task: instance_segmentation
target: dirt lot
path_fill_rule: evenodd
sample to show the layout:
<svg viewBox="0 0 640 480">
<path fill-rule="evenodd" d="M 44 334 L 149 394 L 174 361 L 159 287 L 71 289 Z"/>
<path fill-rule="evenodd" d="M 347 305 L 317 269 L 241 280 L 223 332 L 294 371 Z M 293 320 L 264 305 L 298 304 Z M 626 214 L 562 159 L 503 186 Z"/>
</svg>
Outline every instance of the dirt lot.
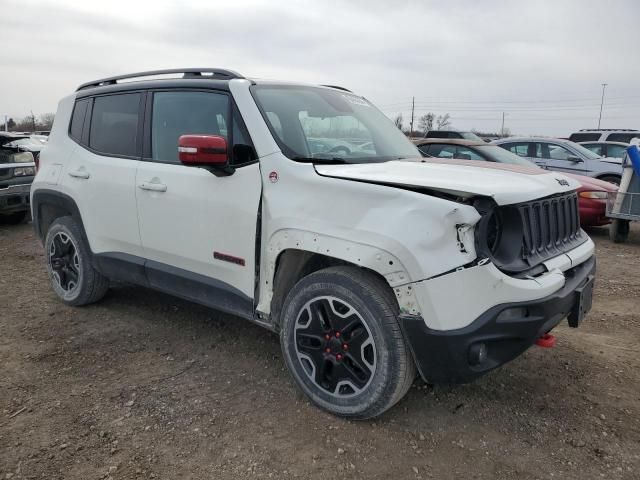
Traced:
<svg viewBox="0 0 640 480">
<path fill-rule="evenodd" d="M 603 229 L 590 232 L 598 244 L 599 275 L 593 311 L 580 329 L 557 328 L 558 346 L 552 349 L 533 348 L 517 360 L 470 385 L 432 387 L 418 380 L 402 402 L 375 422 L 350 422 L 337 419 L 311 406 L 295 387 L 283 366 L 277 337 L 242 320 L 137 287 L 117 286 L 102 303 L 85 308 L 69 308 L 57 301 L 49 287 L 43 264 L 43 254 L 30 225 L 0 226 L 0 479 L 45 478 L 109 479 L 150 478 L 164 479 L 311 478 L 422 479 L 475 478 L 640 478 L 640 229 L 635 228 L 627 245 L 612 245 Z"/>
</svg>

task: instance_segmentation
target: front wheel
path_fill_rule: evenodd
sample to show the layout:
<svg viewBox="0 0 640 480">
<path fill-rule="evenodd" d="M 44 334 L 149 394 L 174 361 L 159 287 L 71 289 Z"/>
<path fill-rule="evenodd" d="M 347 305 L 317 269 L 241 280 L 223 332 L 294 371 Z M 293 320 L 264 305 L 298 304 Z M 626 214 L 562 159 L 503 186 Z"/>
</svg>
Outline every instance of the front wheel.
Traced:
<svg viewBox="0 0 640 480">
<path fill-rule="evenodd" d="M 356 267 L 333 267 L 310 274 L 295 285 L 285 301 L 281 329 L 281 343 L 285 361 L 296 383 L 315 404 L 336 415 L 361 419 L 375 417 L 390 408 L 405 395 L 416 375 L 415 366 L 397 320 L 398 308 L 394 295 L 383 280 L 370 273 Z"/>
</svg>

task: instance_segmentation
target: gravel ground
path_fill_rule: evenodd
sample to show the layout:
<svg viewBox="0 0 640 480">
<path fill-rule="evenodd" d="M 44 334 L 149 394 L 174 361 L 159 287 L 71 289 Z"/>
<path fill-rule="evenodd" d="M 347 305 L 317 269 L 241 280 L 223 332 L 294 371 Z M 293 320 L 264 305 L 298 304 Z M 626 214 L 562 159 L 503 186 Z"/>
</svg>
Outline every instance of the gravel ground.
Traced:
<svg viewBox="0 0 640 480">
<path fill-rule="evenodd" d="M 356 422 L 339 420 L 311 406 L 296 388 L 284 368 L 277 337 L 245 321 L 142 288 L 115 286 L 101 303 L 83 308 L 68 308 L 56 300 L 46 278 L 42 248 L 35 240 L 31 225 L 0 225 L 0 365 L 0 479 L 131 479 L 136 478 L 179 479 L 300 478 L 427 479 L 640 478 L 640 229 L 636 224 L 626 245 L 611 244 L 605 228 L 590 231 L 597 244 L 599 269 L 593 310 L 580 329 L 557 327 L 558 345 L 552 349 L 532 348 L 517 360 L 467 386 L 429 386 L 418 379 L 405 399 L 376 421 Z"/>
</svg>

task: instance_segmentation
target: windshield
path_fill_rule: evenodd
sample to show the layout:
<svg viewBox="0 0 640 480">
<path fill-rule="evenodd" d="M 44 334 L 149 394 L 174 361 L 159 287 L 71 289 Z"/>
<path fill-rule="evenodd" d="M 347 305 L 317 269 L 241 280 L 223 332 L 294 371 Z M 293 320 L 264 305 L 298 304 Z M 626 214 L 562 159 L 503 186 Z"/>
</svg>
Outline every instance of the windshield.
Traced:
<svg viewBox="0 0 640 480">
<path fill-rule="evenodd" d="M 255 99 L 273 135 L 285 155 L 294 160 L 303 161 L 358 163 L 382 162 L 396 159 L 421 157 L 419 151 L 389 119 L 364 98 L 347 92 L 318 87 L 257 85 L 251 88 Z"/>
<path fill-rule="evenodd" d="M 582 156 L 587 159 L 591 160 L 595 160 L 603 157 L 601 157 L 601 156 L 588 149 L 581 145 L 573 142 L 568 142 L 568 144 Z"/>
<path fill-rule="evenodd" d="M 539 168 L 537 164 L 515 154 L 496 145 L 481 146 L 477 146 L 476 149 L 495 162 Z"/>
</svg>

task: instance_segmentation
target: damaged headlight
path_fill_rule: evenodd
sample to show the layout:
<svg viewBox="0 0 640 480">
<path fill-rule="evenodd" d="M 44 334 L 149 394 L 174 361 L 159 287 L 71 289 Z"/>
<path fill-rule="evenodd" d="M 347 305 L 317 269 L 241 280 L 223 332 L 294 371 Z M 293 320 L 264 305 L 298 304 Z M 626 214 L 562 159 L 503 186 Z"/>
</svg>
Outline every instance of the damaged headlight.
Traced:
<svg viewBox="0 0 640 480">
<path fill-rule="evenodd" d="M 500 268 L 505 267 L 506 269 L 522 262 L 523 236 L 523 226 L 521 216 L 517 208 L 506 206 L 493 208 L 485 212 L 476 227 L 476 249 L 479 257 L 483 256 L 488 258 Z"/>
</svg>

